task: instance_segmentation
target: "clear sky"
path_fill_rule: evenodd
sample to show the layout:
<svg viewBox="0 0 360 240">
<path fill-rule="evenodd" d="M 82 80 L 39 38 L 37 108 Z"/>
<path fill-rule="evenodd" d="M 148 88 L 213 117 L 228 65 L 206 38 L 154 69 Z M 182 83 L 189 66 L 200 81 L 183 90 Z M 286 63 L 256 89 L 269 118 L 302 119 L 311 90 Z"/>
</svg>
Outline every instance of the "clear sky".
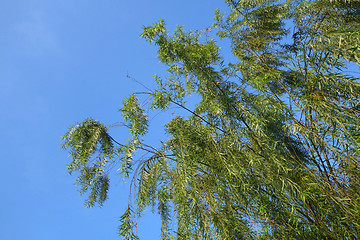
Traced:
<svg viewBox="0 0 360 240">
<path fill-rule="evenodd" d="M 88 209 L 84 207 L 84 197 L 79 195 L 74 184 L 75 176 L 69 176 L 66 170 L 66 165 L 70 160 L 68 153 L 58 148 L 61 143 L 60 138 L 74 122 L 90 117 L 107 124 L 123 120 L 118 110 L 124 97 L 128 96 L 130 92 L 144 90 L 140 85 L 125 77 L 128 74 L 150 87 L 154 86 L 152 76 L 156 74 L 165 75 L 164 68 L 156 58 L 156 48 L 140 38 L 142 26 L 149 25 L 163 18 L 171 31 L 178 25 L 184 25 L 186 29 L 204 29 L 212 24 L 215 7 L 225 7 L 222 0 L 186 0 L 180 1 L 158 0 L 101 0 L 1 0 L 0 5 L 0 125 L 1 171 L 0 180 L 3 185 L 0 197 L 0 240 L 44 240 L 117 239 L 117 231 L 118 221 L 126 206 L 129 186 L 122 183 L 120 176 L 112 179 L 110 197 L 103 207 Z M 157 217 L 148 212 L 139 223 L 139 234 L 142 239 L 159 239 L 160 222 Z"/>
</svg>

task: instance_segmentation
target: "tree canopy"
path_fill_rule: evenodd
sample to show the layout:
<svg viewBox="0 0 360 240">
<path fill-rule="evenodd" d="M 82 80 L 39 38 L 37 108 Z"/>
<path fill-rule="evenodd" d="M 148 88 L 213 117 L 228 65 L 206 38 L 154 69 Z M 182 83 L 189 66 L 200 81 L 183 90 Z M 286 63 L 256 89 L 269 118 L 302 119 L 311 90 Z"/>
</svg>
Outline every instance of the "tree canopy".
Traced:
<svg viewBox="0 0 360 240">
<path fill-rule="evenodd" d="M 131 135 L 126 143 L 120 143 L 110 135 L 110 127 L 92 119 L 73 125 L 63 137 L 63 147 L 71 153 L 72 161 L 68 166 L 69 172 L 79 172 L 80 191 L 88 194 L 87 206 L 102 205 L 106 199 L 109 186 L 109 174 L 114 168 L 125 177 L 133 179 L 132 189 L 134 198 L 121 218 L 119 233 L 124 239 L 136 239 L 136 220 L 148 205 L 156 209 L 162 220 L 161 239 L 359 239 L 360 234 L 360 84 L 358 76 L 350 71 L 358 71 L 360 64 L 360 2 L 347 0 L 227 0 L 228 14 L 215 10 L 215 22 L 212 28 L 204 31 L 186 31 L 180 26 L 170 35 L 163 20 L 143 29 L 142 37 L 158 47 L 158 59 L 168 67 L 168 77 L 155 76 L 156 89 L 134 94 L 125 99 L 120 110 Z M 147 143 L 144 139 L 150 127 L 148 117 L 151 112 L 165 111 L 176 105 L 189 113 L 175 116 L 164 126 L 167 136 L 158 143 Z M 230 40 L 232 56 L 220 54 L 222 43 Z M 196 107 L 192 108 L 187 105 L 193 97 L 197 100 Z M 147 105 L 142 103 L 144 97 L 152 99 Z M 148 153 L 147 158 L 138 158 L 143 153 Z"/>
</svg>

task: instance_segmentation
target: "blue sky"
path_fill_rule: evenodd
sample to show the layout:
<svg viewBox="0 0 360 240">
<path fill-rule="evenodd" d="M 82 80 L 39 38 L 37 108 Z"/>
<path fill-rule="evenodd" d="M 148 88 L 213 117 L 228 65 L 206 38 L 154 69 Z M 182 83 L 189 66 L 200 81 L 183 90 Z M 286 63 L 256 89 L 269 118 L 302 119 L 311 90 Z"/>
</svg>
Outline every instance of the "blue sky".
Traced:
<svg viewBox="0 0 360 240">
<path fill-rule="evenodd" d="M 110 197 L 103 207 L 88 209 L 84 207 L 84 197 L 79 194 L 74 185 L 75 177 L 67 174 L 66 165 L 70 160 L 68 153 L 58 148 L 61 143 L 60 138 L 74 122 L 90 117 L 107 124 L 123 120 L 118 110 L 124 97 L 128 96 L 130 92 L 144 90 L 140 85 L 126 78 L 127 73 L 149 87 L 153 87 L 153 74 L 166 75 L 163 67 L 156 58 L 156 48 L 140 38 L 142 27 L 154 23 L 161 18 L 165 20 L 169 29 L 173 30 L 176 25 L 184 25 L 186 29 L 204 29 L 212 24 L 215 8 L 224 6 L 223 1 L 207 0 L 189 0 L 177 1 L 155 0 L 151 1 L 107 0 L 103 1 L 67 0 L 2 0 L 0 4 L 0 112 L 1 181 L 3 185 L 0 197 L 0 239 L 11 240 L 104 239 L 117 239 L 117 231 L 118 221 L 126 206 L 129 186 L 122 183 L 120 176 L 112 179 Z M 147 213 L 139 222 L 139 234 L 142 239 L 159 239 L 160 224 L 157 216 Z M 121 141 L 121 132 L 114 132 L 119 136 Z M 162 136 L 156 134 L 154 141 Z"/>
</svg>

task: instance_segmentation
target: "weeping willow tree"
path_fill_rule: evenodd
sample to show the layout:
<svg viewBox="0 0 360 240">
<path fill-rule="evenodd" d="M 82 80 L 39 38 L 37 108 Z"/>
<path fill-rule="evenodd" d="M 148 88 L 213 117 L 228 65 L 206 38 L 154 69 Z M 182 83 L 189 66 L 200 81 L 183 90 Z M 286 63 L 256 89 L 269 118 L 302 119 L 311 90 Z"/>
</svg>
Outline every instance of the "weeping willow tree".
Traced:
<svg viewBox="0 0 360 240">
<path fill-rule="evenodd" d="M 124 144 L 111 137 L 110 127 L 92 119 L 74 125 L 63 137 L 63 148 L 68 149 L 73 158 L 67 170 L 79 173 L 78 183 L 81 191 L 89 194 L 87 206 L 102 205 L 107 197 L 110 171 L 114 169 L 133 181 L 132 190 L 134 197 L 121 219 L 119 234 L 125 239 L 136 239 L 136 221 L 147 206 L 155 208 L 162 219 L 161 239 L 359 239 L 360 234 L 360 83 L 353 71 L 358 71 L 360 63 L 360 1 L 299 0 L 289 1 L 265 0 L 227 0 L 229 13 L 215 12 L 214 31 L 206 31 L 206 39 L 199 31 L 187 32 L 180 27 L 172 34 L 168 34 L 163 20 L 143 29 L 143 37 L 158 47 L 158 58 L 168 66 L 168 78 L 155 77 L 157 88 L 147 92 L 135 93 L 124 100 L 121 111 L 131 136 Z M 148 144 L 144 139 L 149 129 L 148 116 L 155 111 L 166 111 L 175 106 L 184 109 L 188 114 L 174 116 L 164 127 L 167 135 L 161 142 Z M 233 56 L 220 56 L 222 40 L 230 41 Z M 190 108 L 186 101 L 192 98 L 199 99 L 195 108 Z M 140 103 L 144 95 L 152 99 L 148 106 Z M 146 158 L 138 157 L 147 152 Z M 215 32 L 218 36 L 207 37 Z"/>
</svg>

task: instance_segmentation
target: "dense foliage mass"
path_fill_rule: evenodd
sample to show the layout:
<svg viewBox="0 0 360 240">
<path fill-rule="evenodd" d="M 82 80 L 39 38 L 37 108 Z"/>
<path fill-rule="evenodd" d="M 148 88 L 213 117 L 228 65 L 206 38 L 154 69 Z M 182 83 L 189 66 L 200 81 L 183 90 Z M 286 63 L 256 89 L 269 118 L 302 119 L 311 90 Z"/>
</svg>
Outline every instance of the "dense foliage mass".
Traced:
<svg viewBox="0 0 360 240">
<path fill-rule="evenodd" d="M 199 32 L 186 32 L 180 27 L 170 36 L 163 21 L 144 28 L 142 36 L 158 47 L 158 58 L 170 68 L 167 79 L 156 77 L 157 89 L 144 93 L 153 100 L 150 104 L 152 111 L 164 111 L 172 106 L 181 107 L 190 113 L 185 116 L 174 116 L 165 127 L 168 137 L 154 148 L 143 141 L 149 126 L 145 106 L 138 102 L 143 96 L 134 94 L 124 100 L 121 110 L 132 137 L 124 144 L 118 143 L 109 133 L 109 128 L 91 118 L 75 125 L 63 137 L 63 147 L 70 150 L 73 160 L 68 167 L 70 172 L 80 172 L 78 180 L 82 192 L 89 192 L 88 207 L 105 201 L 109 185 L 109 172 L 115 165 L 124 176 L 134 178 L 133 192 L 137 195 L 122 217 L 119 232 L 124 239 L 136 239 L 135 220 L 148 205 L 157 208 L 162 220 L 161 239 L 360 239 L 360 86 L 358 77 L 360 62 L 360 1 L 296 0 L 290 1 L 268 0 L 227 0 L 229 14 L 216 12 L 214 29 L 205 31 L 206 38 Z M 220 56 L 222 39 L 231 41 L 232 56 Z M 194 109 L 187 108 L 186 101 L 191 95 L 200 100 Z M 140 152 L 150 153 L 146 159 L 137 160 Z M 218 35 L 209 38 L 214 31 Z"/>
</svg>

